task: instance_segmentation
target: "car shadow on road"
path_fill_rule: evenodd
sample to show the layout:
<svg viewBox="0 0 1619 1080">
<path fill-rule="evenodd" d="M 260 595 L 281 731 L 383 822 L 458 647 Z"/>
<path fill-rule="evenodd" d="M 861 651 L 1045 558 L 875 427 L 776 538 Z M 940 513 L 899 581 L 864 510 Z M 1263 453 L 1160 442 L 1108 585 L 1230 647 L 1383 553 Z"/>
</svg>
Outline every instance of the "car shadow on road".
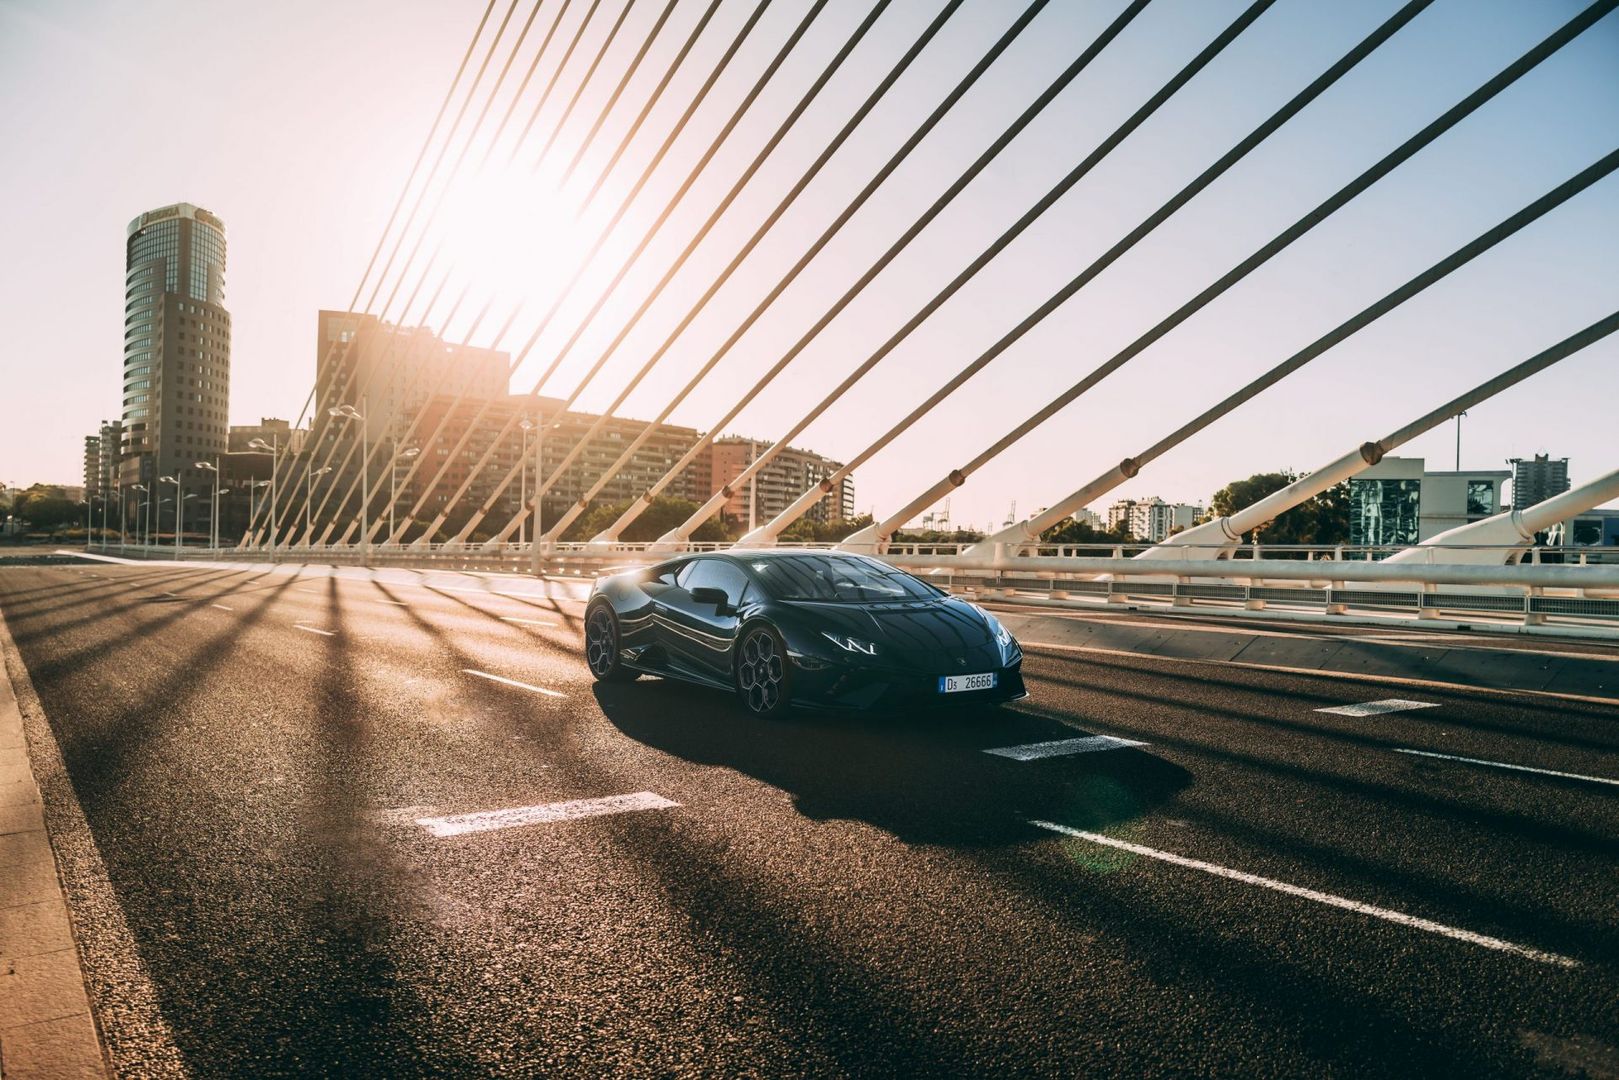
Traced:
<svg viewBox="0 0 1619 1080">
<path fill-rule="evenodd" d="M 1038 716 L 1008 708 L 861 714 L 796 713 L 783 720 L 762 720 L 748 715 L 724 694 L 662 680 L 644 679 L 630 685 L 596 684 L 596 700 L 609 721 L 629 738 L 690 762 L 733 769 L 792 795 L 796 810 L 814 820 L 846 819 L 864 822 L 911 843 L 957 846 L 987 846 L 1017 843 L 1045 833 L 1028 823 L 1034 819 L 1056 820 L 1078 828 L 1098 829 L 1136 818 L 1171 798 L 1190 783 L 1189 773 L 1144 749 L 1127 747 L 1020 762 L 985 750 L 1087 736 L 1082 718 Z"/>
</svg>

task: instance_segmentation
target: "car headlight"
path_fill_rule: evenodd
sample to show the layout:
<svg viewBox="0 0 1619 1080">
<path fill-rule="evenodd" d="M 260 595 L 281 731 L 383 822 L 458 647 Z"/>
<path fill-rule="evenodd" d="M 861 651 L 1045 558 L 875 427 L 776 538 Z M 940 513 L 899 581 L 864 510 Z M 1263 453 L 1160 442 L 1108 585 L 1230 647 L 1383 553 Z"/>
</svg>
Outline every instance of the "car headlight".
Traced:
<svg viewBox="0 0 1619 1080">
<path fill-rule="evenodd" d="M 1009 666 L 1021 658 L 1021 649 L 1010 633 L 994 615 L 980 609 L 993 636 L 999 650 L 1003 666 Z"/>
<path fill-rule="evenodd" d="M 870 656 L 875 656 L 878 648 L 874 643 L 850 636 L 838 634 L 828 631 L 822 631 L 822 636 L 835 644 L 845 651 Z"/>
</svg>

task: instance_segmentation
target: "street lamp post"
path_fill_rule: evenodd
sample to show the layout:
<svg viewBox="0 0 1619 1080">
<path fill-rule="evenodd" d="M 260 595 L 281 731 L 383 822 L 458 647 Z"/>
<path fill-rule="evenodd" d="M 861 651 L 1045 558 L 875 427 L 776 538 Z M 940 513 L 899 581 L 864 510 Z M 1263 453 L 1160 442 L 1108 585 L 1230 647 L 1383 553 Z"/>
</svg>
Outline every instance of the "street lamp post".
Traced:
<svg viewBox="0 0 1619 1080">
<path fill-rule="evenodd" d="M 547 425 L 539 425 L 535 441 L 534 455 L 537 491 L 534 503 L 534 520 L 533 541 L 530 554 L 531 564 L 531 572 L 538 577 L 542 568 L 543 504 L 541 494 L 538 489 L 543 482 L 543 446 Z M 552 429 L 559 429 L 562 425 L 561 420 L 555 419 L 548 426 Z M 526 466 L 527 455 L 525 451 L 524 460 Z"/>
<path fill-rule="evenodd" d="M 177 556 L 183 546 L 182 536 L 183 514 L 183 502 L 180 478 L 174 476 L 164 476 L 159 478 L 159 483 L 173 483 L 177 489 L 175 498 L 176 510 L 175 546 Z"/>
<path fill-rule="evenodd" d="M 529 434 L 535 426 L 532 420 L 525 417 L 519 425 L 523 433 L 520 454 L 521 474 L 519 508 L 521 516 L 519 522 L 519 545 L 526 543 L 527 498 L 526 489 L 527 461 Z M 537 543 L 540 533 L 536 527 L 535 536 Z M 537 483 L 541 482 L 536 465 Z"/>
<path fill-rule="evenodd" d="M 306 461 L 305 535 L 304 547 L 312 547 L 313 542 L 311 510 L 312 498 L 312 478 L 318 476 L 322 476 L 332 471 L 331 467 L 323 467 L 317 470 L 310 471 L 312 461 Z"/>
<path fill-rule="evenodd" d="M 137 498 L 137 532 L 141 537 L 141 543 L 144 548 L 147 543 L 147 533 L 142 527 L 149 519 L 149 488 L 143 484 L 131 484 L 131 490 L 141 493 L 144 498 Z"/>
<path fill-rule="evenodd" d="M 249 518 L 250 528 L 252 523 L 256 518 L 256 490 L 270 485 L 271 481 L 267 480 L 260 481 L 249 481 L 247 487 L 250 501 L 249 510 Z"/>
<path fill-rule="evenodd" d="M 271 503 L 270 512 L 270 526 L 268 535 L 271 563 L 275 561 L 278 504 L 275 480 L 278 471 L 279 457 L 279 433 L 273 433 L 271 444 L 266 444 L 262 438 L 253 438 L 248 445 L 250 451 L 267 452 L 272 456 L 269 498 Z"/>
<path fill-rule="evenodd" d="M 361 429 L 360 464 L 362 476 L 362 495 L 360 533 L 360 548 L 363 563 L 369 547 L 368 535 L 369 473 L 364 428 Z M 329 416 L 346 420 L 364 422 L 365 418 L 353 405 L 345 403 L 328 409 Z"/>
<path fill-rule="evenodd" d="M 397 498 L 397 462 L 401 460 L 412 460 L 420 454 L 420 448 L 412 446 L 400 450 L 390 464 L 389 536 L 392 537 L 395 529 L 395 506 Z"/>
<path fill-rule="evenodd" d="M 218 550 L 218 533 L 217 524 L 220 492 L 219 483 L 219 470 L 216 458 L 216 462 L 199 461 L 194 464 L 196 468 L 208 471 L 213 475 L 213 490 L 210 523 L 210 549 Z"/>
</svg>

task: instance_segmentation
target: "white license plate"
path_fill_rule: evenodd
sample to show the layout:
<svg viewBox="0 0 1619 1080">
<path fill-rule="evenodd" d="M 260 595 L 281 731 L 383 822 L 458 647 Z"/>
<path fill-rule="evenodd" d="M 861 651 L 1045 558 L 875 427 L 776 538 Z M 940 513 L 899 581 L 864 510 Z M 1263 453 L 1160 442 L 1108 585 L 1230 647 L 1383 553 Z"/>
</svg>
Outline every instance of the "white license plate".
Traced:
<svg viewBox="0 0 1619 1080">
<path fill-rule="evenodd" d="M 996 686 L 997 676 L 995 672 L 978 674 L 946 676 L 939 677 L 939 692 L 950 693 L 992 689 Z"/>
</svg>

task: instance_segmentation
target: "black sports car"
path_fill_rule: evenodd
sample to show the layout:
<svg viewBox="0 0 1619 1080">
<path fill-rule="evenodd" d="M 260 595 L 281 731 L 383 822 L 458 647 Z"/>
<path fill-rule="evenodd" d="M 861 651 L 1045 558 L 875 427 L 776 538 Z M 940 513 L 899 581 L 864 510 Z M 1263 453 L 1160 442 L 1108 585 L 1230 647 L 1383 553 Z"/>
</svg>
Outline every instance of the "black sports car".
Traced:
<svg viewBox="0 0 1619 1080">
<path fill-rule="evenodd" d="M 627 681 L 645 672 L 733 690 L 754 714 L 776 716 L 795 705 L 860 709 L 1012 700 L 1024 696 L 1020 646 L 994 616 L 877 559 L 839 552 L 794 550 L 700 553 L 597 580 L 584 615 L 587 665 L 599 681 Z"/>
</svg>

